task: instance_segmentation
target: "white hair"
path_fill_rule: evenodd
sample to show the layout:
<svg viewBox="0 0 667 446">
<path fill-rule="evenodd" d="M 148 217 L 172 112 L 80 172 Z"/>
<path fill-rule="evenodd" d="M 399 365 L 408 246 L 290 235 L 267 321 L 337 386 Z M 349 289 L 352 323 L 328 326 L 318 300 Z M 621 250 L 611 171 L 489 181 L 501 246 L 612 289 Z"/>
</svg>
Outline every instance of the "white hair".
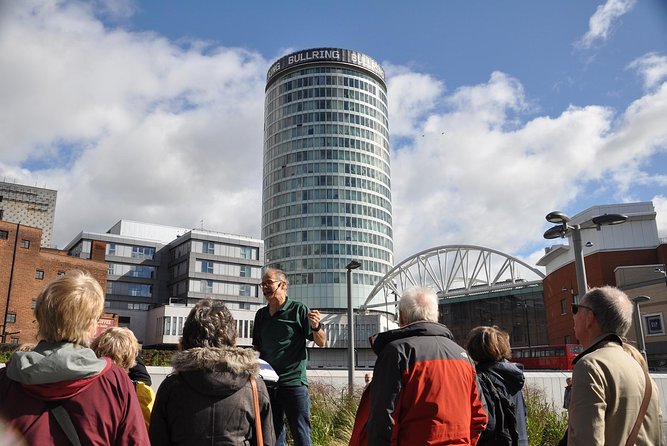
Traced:
<svg viewBox="0 0 667 446">
<path fill-rule="evenodd" d="M 401 297 L 399 303 L 399 310 L 401 321 L 405 325 L 418 321 L 425 321 L 438 322 L 438 300 L 436 292 L 431 288 L 422 287 L 424 288 L 412 288 L 405 291 Z"/>
</svg>

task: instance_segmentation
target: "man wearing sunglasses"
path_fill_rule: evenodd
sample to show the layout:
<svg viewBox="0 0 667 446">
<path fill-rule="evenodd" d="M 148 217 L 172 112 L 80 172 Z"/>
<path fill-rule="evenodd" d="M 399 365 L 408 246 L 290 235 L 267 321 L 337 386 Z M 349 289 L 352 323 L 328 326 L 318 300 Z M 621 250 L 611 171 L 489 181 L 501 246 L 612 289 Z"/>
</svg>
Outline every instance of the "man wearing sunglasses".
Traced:
<svg viewBox="0 0 667 446">
<path fill-rule="evenodd" d="M 606 286 L 591 290 L 583 296 L 580 303 L 572 305 L 575 334 L 585 349 L 574 361 L 567 438 L 567 445 L 612 445 L 625 445 L 637 423 L 636 439 L 629 444 L 639 445 L 663 445 L 662 421 L 657 387 L 644 371 L 643 359 L 638 351 L 622 340 L 631 326 L 633 309 L 631 301 L 625 293 L 614 287 Z M 640 409 L 645 398 L 648 405 L 644 415 Z M 645 395 L 647 384 L 652 393 Z"/>
<path fill-rule="evenodd" d="M 307 356 L 306 341 L 313 341 L 320 347 L 324 346 L 326 338 L 320 320 L 321 316 L 318 310 L 310 310 L 304 303 L 289 299 L 287 295 L 288 281 L 285 272 L 275 269 L 267 269 L 264 274 L 260 285 L 267 302 L 266 306 L 256 312 L 253 328 L 253 345 L 260 353 L 260 358 L 269 363 L 280 377 L 275 387 L 269 389 L 274 421 L 274 427 L 277 441 L 275 446 L 284 446 L 286 441 L 284 421 L 286 415 L 296 446 L 311 446 L 310 401 L 306 379 Z"/>
</svg>

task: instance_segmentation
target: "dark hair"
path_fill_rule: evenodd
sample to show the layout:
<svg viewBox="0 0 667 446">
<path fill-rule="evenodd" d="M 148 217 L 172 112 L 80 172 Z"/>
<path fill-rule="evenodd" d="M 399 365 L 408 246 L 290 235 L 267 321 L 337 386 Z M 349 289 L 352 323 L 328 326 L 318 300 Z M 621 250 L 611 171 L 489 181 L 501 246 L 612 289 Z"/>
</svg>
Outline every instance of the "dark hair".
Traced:
<svg viewBox="0 0 667 446">
<path fill-rule="evenodd" d="M 508 333 L 495 326 L 491 327 L 487 326 L 480 326 L 471 330 L 467 338 L 465 347 L 472 359 L 479 363 L 490 362 L 498 362 L 502 360 L 511 358 L 511 351 Z"/>
<path fill-rule="evenodd" d="M 181 344 L 183 349 L 188 349 L 196 347 L 213 347 L 234 346 L 237 338 L 236 325 L 235 321 L 231 313 L 222 301 L 206 299 L 197 303 L 188 316 L 184 324 Z"/>
</svg>

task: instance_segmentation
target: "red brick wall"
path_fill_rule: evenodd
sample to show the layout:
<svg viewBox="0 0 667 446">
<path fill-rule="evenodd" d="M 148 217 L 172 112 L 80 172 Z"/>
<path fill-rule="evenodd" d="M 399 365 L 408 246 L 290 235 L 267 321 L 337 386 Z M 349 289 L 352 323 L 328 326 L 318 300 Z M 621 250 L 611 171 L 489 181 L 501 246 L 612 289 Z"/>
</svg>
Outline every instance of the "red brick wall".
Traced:
<svg viewBox="0 0 667 446">
<path fill-rule="evenodd" d="M 22 343 L 36 342 L 37 329 L 32 307 L 32 301 L 47 284 L 57 277 L 58 273 L 73 269 L 79 269 L 86 270 L 98 280 L 104 291 L 106 287 L 107 264 L 103 261 L 82 259 L 68 256 L 65 251 L 45 248 L 40 248 L 41 234 L 41 229 L 24 226 L 20 226 L 12 275 L 12 262 L 16 237 L 17 224 L 0 221 L 0 230 L 9 231 L 8 239 L 0 239 L 0 325 L 4 322 L 11 275 L 11 292 L 9 296 L 9 302 L 8 313 L 16 313 L 16 323 L 8 324 L 5 330 L 6 342 L 12 341 Z M 28 240 L 30 246 L 26 249 L 21 246 L 22 240 Z M 43 272 L 43 279 L 35 278 L 38 270 Z M 104 241 L 101 246 L 104 251 Z M 19 332 L 14 334 L 8 333 Z"/>
<path fill-rule="evenodd" d="M 553 345 L 563 343 L 565 336 L 569 335 L 572 342 L 576 342 L 570 305 L 572 301 L 571 288 L 576 296 L 578 294 L 576 274 L 574 261 L 549 274 L 543 281 L 546 316 L 547 320 L 549 343 Z M 666 253 L 667 245 L 662 245 L 657 249 L 651 249 L 628 251 L 598 252 L 585 257 L 585 263 L 587 282 L 589 287 L 608 285 L 616 286 L 614 271 L 618 266 L 626 266 L 662 263 L 658 258 L 661 248 L 664 256 Z M 561 299 L 566 299 L 567 305 L 566 314 L 561 314 Z"/>
</svg>

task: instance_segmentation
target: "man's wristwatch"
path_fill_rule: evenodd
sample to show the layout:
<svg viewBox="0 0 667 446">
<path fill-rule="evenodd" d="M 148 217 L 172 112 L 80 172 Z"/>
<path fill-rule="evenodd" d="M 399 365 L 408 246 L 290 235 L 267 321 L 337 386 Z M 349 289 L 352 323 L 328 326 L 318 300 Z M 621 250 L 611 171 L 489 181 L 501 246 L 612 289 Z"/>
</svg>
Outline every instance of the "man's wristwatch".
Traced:
<svg viewBox="0 0 667 446">
<path fill-rule="evenodd" d="M 318 327 L 312 328 L 311 326 L 312 331 L 314 332 L 318 332 L 322 329 L 322 325 L 320 321 L 317 326 Z"/>
</svg>

